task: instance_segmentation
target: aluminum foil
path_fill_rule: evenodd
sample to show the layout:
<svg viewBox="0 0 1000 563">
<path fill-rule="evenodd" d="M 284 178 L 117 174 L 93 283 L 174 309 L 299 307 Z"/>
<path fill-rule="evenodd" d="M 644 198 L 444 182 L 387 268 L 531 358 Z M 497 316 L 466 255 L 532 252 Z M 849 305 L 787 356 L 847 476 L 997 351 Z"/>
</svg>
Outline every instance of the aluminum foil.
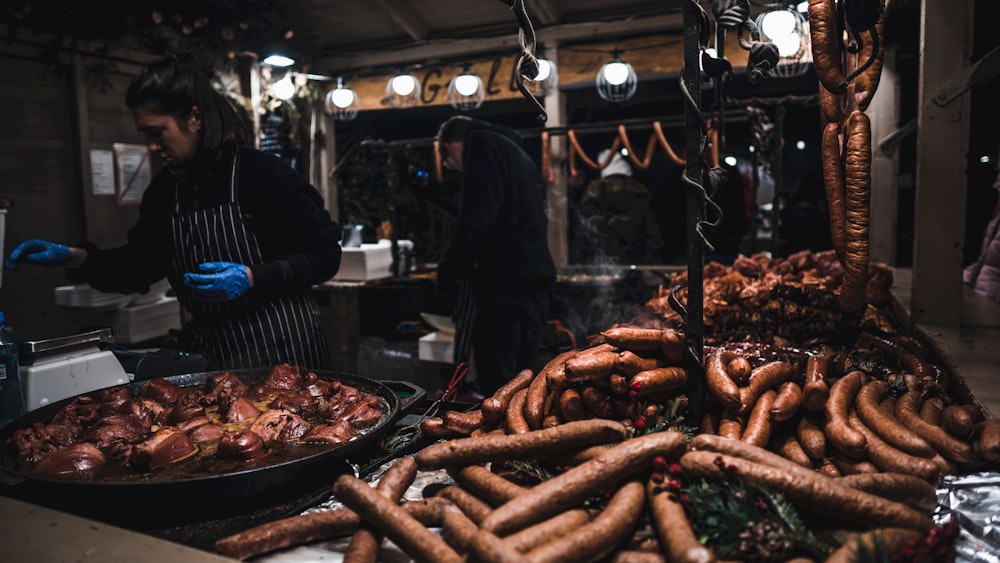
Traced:
<svg viewBox="0 0 1000 563">
<path fill-rule="evenodd" d="M 947 475 L 938 489 L 938 505 L 934 515 L 935 522 L 940 525 L 955 521 L 960 525 L 961 531 L 955 542 L 957 563 L 1000 563 L 1000 472 L 982 472 L 963 475 Z"/>
</svg>

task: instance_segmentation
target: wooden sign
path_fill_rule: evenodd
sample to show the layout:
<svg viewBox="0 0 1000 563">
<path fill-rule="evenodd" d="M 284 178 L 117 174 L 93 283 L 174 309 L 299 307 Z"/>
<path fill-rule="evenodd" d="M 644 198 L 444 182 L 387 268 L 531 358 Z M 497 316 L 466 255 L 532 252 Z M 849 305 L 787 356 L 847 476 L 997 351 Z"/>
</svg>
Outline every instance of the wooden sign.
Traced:
<svg viewBox="0 0 1000 563">
<path fill-rule="evenodd" d="M 614 43 L 561 48 L 558 53 L 559 85 L 564 87 L 594 82 L 596 74 L 602 65 L 610 61 L 612 49 L 621 50 L 621 59 L 632 64 L 641 82 L 643 77 L 661 76 L 680 72 L 683 65 L 683 39 L 680 33 L 647 37 Z M 515 72 L 519 54 L 515 53 L 469 63 L 469 70 L 482 78 L 486 93 L 485 102 L 522 97 L 515 83 Z M 421 85 L 421 93 L 416 107 L 448 104 L 447 91 L 450 81 L 464 70 L 463 64 L 429 66 L 411 72 Z M 361 111 L 391 108 L 386 93 L 386 85 L 393 73 L 349 80 L 345 85 L 353 89 L 357 94 Z M 740 47 L 736 36 L 730 32 L 727 36 L 725 55 L 735 68 L 746 65 L 747 52 Z"/>
</svg>

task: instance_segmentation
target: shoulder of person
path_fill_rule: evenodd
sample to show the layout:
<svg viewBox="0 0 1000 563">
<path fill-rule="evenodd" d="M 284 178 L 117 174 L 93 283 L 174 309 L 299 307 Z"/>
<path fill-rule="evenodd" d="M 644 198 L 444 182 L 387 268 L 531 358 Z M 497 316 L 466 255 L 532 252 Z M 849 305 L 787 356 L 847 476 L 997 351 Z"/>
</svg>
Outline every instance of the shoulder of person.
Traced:
<svg viewBox="0 0 1000 563">
<path fill-rule="evenodd" d="M 479 120 L 473 120 L 469 125 L 466 134 L 466 138 L 470 140 L 474 140 L 478 138 L 485 139 L 504 139 L 519 145 L 522 143 L 523 139 L 519 132 L 507 127 Z"/>
<path fill-rule="evenodd" d="M 251 147 L 240 147 L 239 151 L 240 165 L 242 171 L 256 171 L 270 173 L 284 173 L 289 171 L 293 171 L 289 165 L 276 156 Z"/>
</svg>

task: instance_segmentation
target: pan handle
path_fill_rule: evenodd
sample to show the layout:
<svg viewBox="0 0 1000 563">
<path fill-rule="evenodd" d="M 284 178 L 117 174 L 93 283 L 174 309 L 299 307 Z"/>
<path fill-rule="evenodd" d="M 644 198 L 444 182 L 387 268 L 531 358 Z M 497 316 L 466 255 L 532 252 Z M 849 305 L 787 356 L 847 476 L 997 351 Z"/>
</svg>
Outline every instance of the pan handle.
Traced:
<svg viewBox="0 0 1000 563">
<path fill-rule="evenodd" d="M 409 410 L 410 407 L 419 402 L 426 396 L 426 390 L 422 387 L 413 382 L 400 380 L 379 380 L 379 383 L 387 387 L 396 394 L 399 400 L 399 414 L 403 413 Z"/>
<path fill-rule="evenodd" d="M 411 407 L 421 401 L 427 394 L 424 388 L 411 381 L 405 381 L 394 379 L 380 380 L 378 382 L 385 386 L 399 397 L 399 412 L 404 413 Z"/>
</svg>

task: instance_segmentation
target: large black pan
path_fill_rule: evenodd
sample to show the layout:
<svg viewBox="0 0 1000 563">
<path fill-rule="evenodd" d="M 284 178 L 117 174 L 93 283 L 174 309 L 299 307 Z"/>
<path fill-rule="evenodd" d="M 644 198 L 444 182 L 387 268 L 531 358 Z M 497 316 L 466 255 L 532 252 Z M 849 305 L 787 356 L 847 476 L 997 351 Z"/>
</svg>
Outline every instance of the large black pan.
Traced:
<svg viewBox="0 0 1000 563">
<path fill-rule="evenodd" d="M 69 398 L 34 410 L 0 429 L 0 465 L 7 478 L 6 487 L 0 489 L 1 493 L 132 529 L 151 529 L 177 524 L 203 521 L 237 515 L 308 494 L 333 483 L 337 476 L 349 469 L 348 460 L 354 457 L 362 459 L 378 454 L 380 440 L 400 414 L 424 396 L 422 388 L 406 382 L 382 382 L 342 373 L 317 371 L 316 375 L 325 380 L 337 380 L 380 398 L 384 414 L 376 425 L 354 440 L 348 443 L 247 469 L 236 469 L 175 478 L 135 482 L 71 481 L 39 477 L 20 471 L 15 457 L 6 445 L 13 432 L 39 422 L 46 422 L 77 397 Z M 164 377 L 179 387 L 201 387 L 213 371 Z M 263 380 L 270 368 L 233 371 L 245 382 L 252 383 Z M 133 382 L 128 386 L 135 395 L 145 382 Z M 399 396 L 389 385 L 403 390 Z"/>
</svg>

